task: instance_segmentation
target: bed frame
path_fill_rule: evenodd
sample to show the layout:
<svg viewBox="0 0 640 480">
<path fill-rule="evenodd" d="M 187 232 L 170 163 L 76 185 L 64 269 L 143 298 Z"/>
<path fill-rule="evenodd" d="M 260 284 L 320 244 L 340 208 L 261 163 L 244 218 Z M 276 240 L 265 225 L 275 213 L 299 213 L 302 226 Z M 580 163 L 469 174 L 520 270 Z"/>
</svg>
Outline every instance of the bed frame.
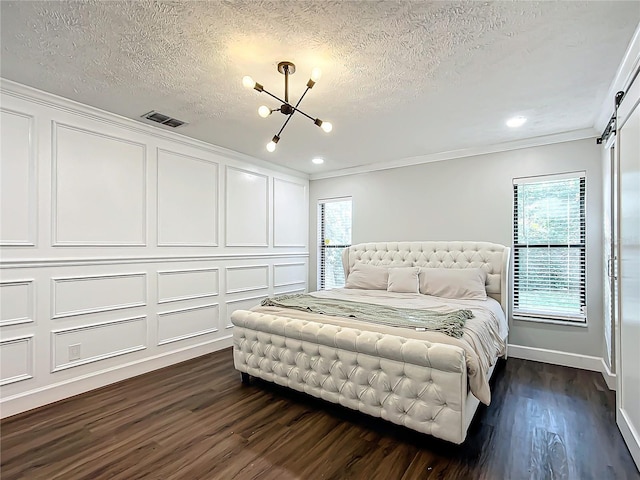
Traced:
<svg viewBox="0 0 640 480">
<path fill-rule="evenodd" d="M 469 391 L 464 349 L 456 346 L 404 338 L 400 335 L 390 335 L 237 309 L 232 315 L 234 344 L 233 351 L 235 368 L 241 372 L 244 382 L 252 376 L 294 389 L 337 404 L 458 444 L 465 440 L 468 428 L 479 402 Z M 500 302 L 504 311 L 508 314 L 508 270 L 510 249 L 502 245 L 483 242 L 389 242 L 357 244 L 346 249 L 342 257 L 346 275 L 357 262 L 388 266 L 418 266 L 426 268 L 484 268 L 487 272 L 487 293 Z"/>
</svg>

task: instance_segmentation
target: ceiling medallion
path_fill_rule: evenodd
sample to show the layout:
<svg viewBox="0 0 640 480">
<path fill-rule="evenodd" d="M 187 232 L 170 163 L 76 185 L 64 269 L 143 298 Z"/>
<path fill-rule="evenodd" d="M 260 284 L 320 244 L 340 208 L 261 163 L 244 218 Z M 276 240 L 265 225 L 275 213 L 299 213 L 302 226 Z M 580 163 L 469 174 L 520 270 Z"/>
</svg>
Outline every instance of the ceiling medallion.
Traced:
<svg viewBox="0 0 640 480">
<path fill-rule="evenodd" d="M 285 76 L 285 87 L 284 100 L 269 92 L 260 84 L 256 82 L 249 76 L 243 77 L 242 83 L 246 88 L 253 89 L 261 93 L 263 92 L 277 100 L 281 103 L 280 108 L 272 109 L 264 105 L 259 107 L 258 113 L 261 117 L 265 118 L 277 111 L 288 116 L 280 130 L 265 147 L 270 153 L 274 151 L 282 133 L 294 113 L 298 112 L 311 120 L 324 131 L 328 133 L 332 131 L 332 124 L 329 122 L 324 122 L 318 118 L 314 118 L 298 108 L 308 90 L 312 88 L 321 76 L 321 72 L 319 68 L 313 69 L 305 90 L 298 101 L 295 106 L 289 103 L 288 80 L 290 75 L 294 74 L 296 69 L 292 62 L 282 61 L 277 66 L 278 71 Z"/>
</svg>

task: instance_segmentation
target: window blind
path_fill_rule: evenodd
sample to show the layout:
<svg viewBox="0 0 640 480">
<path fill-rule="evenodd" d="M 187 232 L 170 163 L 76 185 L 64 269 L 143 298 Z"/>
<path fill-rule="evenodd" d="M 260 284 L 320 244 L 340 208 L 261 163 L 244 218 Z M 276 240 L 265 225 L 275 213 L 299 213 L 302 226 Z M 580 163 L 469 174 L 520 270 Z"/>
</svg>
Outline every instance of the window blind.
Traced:
<svg viewBox="0 0 640 480">
<path fill-rule="evenodd" d="M 321 200 L 318 205 L 318 289 L 327 289 L 343 287 L 345 283 L 344 272 L 342 264 L 342 252 L 351 245 L 352 215 L 352 203 L 351 198 L 335 199 Z"/>
<path fill-rule="evenodd" d="M 544 319 L 586 323 L 586 244 L 585 179 L 584 171 L 575 174 L 527 178 L 514 180 L 514 226 L 513 230 L 514 260 L 513 314 L 515 318 L 528 319 Z"/>
</svg>

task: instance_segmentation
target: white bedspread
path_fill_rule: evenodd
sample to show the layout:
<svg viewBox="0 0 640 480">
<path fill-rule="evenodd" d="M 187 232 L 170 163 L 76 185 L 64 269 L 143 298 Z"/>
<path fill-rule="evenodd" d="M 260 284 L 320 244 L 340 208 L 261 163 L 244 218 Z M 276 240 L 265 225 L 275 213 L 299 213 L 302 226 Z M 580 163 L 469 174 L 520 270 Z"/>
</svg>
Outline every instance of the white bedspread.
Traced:
<svg viewBox="0 0 640 480">
<path fill-rule="evenodd" d="M 487 373 L 497 358 L 505 353 L 508 324 L 499 303 L 491 298 L 484 300 L 455 300 L 419 294 L 396 293 L 379 290 L 335 289 L 310 293 L 319 298 L 331 298 L 391 306 L 401 308 L 426 309 L 443 312 L 469 308 L 474 314 L 474 318 L 466 320 L 462 339 L 457 339 L 438 332 L 421 332 L 407 328 L 400 328 L 374 324 L 349 318 L 335 317 L 276 307 L 256 307 L 252 310 L 293 318 L 390 334 L 437 343 L 443 343 L 457 346 L 465 350 L 470 390 L 482 403 L 489 405 L 491 398 Z"/>
</svg>

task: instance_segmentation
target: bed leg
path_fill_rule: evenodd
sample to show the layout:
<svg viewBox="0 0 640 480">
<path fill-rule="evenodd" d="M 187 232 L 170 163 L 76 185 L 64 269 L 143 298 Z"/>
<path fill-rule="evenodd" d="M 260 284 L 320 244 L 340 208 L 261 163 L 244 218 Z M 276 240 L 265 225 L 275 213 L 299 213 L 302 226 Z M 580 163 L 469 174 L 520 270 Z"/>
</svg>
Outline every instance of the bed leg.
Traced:
<svg viewBox="0 0 640 480">
<path fill-rule="evenodd" d="M 240 372 L 241 374 L 241 381 L 243 385 L 250 385 L 250 376 L 248 373 L 244 372 Z"/>
</svg>

